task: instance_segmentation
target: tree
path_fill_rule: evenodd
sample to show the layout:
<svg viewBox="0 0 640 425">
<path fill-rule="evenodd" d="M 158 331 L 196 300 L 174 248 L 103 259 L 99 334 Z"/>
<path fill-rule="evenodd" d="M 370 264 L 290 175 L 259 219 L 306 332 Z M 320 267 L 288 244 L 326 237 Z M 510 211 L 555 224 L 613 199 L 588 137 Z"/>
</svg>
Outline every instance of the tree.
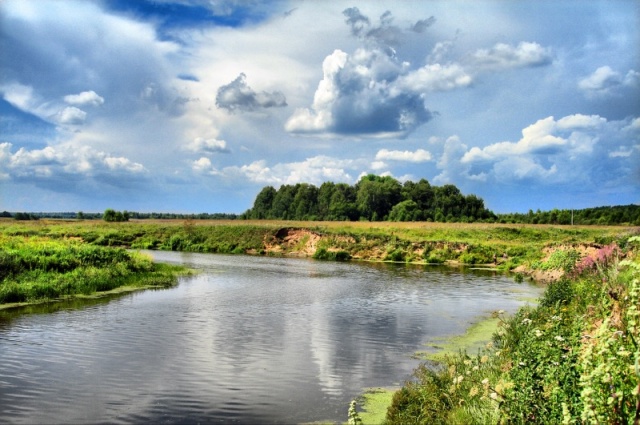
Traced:
<svg viewBox="0 0 640 425">
<path fill-rule="evenodd" d="M 291 215 L 290 219 L 305 220 L 315 220 L 317 217 L 317 207 L 318 189 L 314 185 L 303 183 L 296 185 L 296 192 L 290 209 Z"/>
<path fill-rule="evenodd" d="M 255 219 L 263 219 L 270 218 L 273 202 L 277 192 L 272 186 L 265 186 L 260 192 L 257 196 L 254 202 L 254 205 L 250 213 L 250 218 Z"/>
<path fill-rule="evenodd" d="M 416 202 L 412 200 L 405 200 L 395 205 L 391 210 L 388 217 L 388 221 L 416 221 L 417 213 L 421 213 Z"/>
<path fill-rule="evenodd" d="M 272 205 L 271 214 L 270 214 L 272 218 L 285 220 L 290 219 L 293 214 L 290 210 L 290 208 L 293 202 L 297 189 L 295 186 L 289 185 L 282 185 L 278 190 L 274 198 Z"/>
<path fill-rule="evenodd" d="M 317 211 L 319 220 L 331 220 L 330 215 L 331 200 L 336 188 L 335 183 L 331 182 L 324 182 L 320 187 L 318 191 L 317 204 Z"/>
<path fill-rule="evenodd" d="M 104 211 L 102 219 L 107 222 L 121 222 L 128 221 L 129 219 L 129 213 L 126 211 L 122 212 L 113 210 L 114 209 L 108 208 Z"/>
<path fill-rule="evenodd" d="M 356 185 L 357 194 L 356 197 L 356 203 L 361 217 L 372 221 L 385 220 L 392 207 L 401 200 L 401 192 L 402 186 L 398 181 L 389 176 L 382 177 L 370 174 L 361 179 Z"/>
<path fill-rule="evenodd" d="M 340 183 L 335 185 L 333 193 L 331 197 L 329 209 L 329 220 L 343 221 L 348 220 L 353 221 L 358 220 L 359 216 L 358 210 L 356 206 L 356 195 L 354 187 L 344 183 Z"/>
</svg>

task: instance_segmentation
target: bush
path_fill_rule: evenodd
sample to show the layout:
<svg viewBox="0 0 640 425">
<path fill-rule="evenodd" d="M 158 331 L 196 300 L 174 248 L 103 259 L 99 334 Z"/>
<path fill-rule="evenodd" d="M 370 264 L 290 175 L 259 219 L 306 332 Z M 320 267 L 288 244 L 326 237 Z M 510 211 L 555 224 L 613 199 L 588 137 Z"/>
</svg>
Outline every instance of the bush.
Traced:
<svg viewBox="0 0 640 425">
<path fill-rule="evenodd" d="M 337 251 L 330 251 L 323 247 L 319 247 L 313 255 L 312 258 L 317 260 L 334 261 L 347 261 L 351 259 L 351 255 L 347 252 L 343 250 Z"/>
</svg>

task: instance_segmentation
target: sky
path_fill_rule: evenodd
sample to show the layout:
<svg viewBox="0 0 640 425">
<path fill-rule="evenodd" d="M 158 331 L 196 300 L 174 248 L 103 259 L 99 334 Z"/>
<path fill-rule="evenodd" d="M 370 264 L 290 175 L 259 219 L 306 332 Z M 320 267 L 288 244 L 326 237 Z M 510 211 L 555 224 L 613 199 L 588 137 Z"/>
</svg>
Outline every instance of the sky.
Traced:
<svg viewBox="0 0 640 425">
<path fill-rule="evenodd" d="M 140 212 L 241 213 L 251 207 L 258 192 L 267 185 L 332 182 L 354 184 L 365 174 L 389 175 L 401 181 L 426 179 L 433 185 L 455 184 L 464 194 L 476 194 L 495 213 L 640 204 L 640 2 L 633 0 L 408 1 L 148 0 L 0 0 L 0 211 L 71 211 L 100 212 L 107 208 Z"/>
</svg>

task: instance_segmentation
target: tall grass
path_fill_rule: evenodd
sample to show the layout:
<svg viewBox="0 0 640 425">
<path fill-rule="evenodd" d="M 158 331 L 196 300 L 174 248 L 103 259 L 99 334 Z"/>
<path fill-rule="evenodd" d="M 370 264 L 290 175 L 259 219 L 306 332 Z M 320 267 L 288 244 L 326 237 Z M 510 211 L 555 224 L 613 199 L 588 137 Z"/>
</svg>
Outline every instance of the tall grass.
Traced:
<svg viewBox="0 0 640 425">
<path fill-rule="evenodd" d="M 150 285 L 159 286 L 168 286 L 175 282 L 174 269 L 165 265 L 154 264 L 151 258 L 119 248 L 109 248 L 90 245 L 77 240 L 63 239 L 52 240 L 48 238 L 35 236 L 0 236 L 0 304 L 7 303 L 32 302 L 52 299 L 79 294 L 87 294 L 111 290 L 125 285 L 140 286 Z"/>
<path fill-rule="evenodd" d="M 526 307 L 510 318 L 501 316 L 501 327 L 487 347 L 477 354 L 462 353 L 445 357 L 444 362 L 434 365 L 422 365 L 414 372 L 414 378 L 395 394 L 387 416 L 387 424 L 415 424 L 576 423 L 633 423 L 638 419 L 640 404 L 639 392 L 640 386 L 640 237 L 628 238 L 625 251 L 614 244 L 603 247 L 592 257 L 575 260 L 567 278 L 549 286 L 537 308 Z M 561 258 L 564 267 L 567 258 Z"/>
</svg>

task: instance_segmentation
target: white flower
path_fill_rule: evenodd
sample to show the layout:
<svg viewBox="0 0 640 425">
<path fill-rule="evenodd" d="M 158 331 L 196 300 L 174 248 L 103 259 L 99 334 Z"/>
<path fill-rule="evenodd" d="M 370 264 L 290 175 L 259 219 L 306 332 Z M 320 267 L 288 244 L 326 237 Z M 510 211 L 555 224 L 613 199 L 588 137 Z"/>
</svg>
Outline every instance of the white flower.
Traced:
<svg viewBox="0 0 640 425">
<path fill-rule="evenodd" d="M 561 342 L 565 340 L 564 339 L 562 336 L 555 336 L 555 338 L 554 339 Z"/>
<path fill-rule="evenodd" d="M 537 337 L 538 337 L 542 336 L 543 332 L 537 329 L 534 332 L 536 336 Z"/>
<path fill-rule="evenodd" d="M 525 325 L 530 325 L 528 324 L 532 323 L 532 320 L 528 318 L 524 318 L 526 319 L 523 319 L 521 323 Z"/>
</svg>

